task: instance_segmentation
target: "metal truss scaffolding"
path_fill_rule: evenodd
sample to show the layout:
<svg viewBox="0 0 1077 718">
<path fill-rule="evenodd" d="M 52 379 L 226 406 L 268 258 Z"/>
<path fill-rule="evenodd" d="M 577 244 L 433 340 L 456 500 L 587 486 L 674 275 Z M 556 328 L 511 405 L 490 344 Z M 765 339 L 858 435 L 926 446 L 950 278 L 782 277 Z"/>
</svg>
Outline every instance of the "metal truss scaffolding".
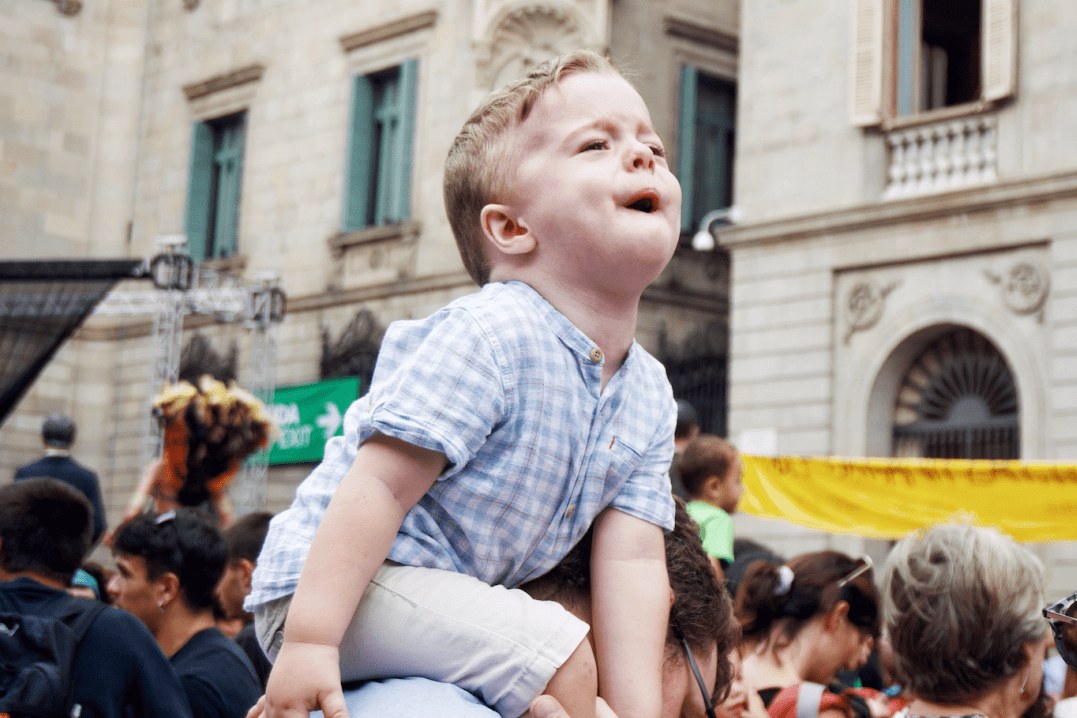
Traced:
<svg viewBox="0 0 1077 718">
<path fill-rule="evenodd" d="M 251 362 L 246 388 L 269 405 L 272 400 L 276 379 L 276 330 L 285 314 L 285 297 L 275 273 L 260 274 L 254 284 L 232 275 L 194 267 L 190 259 L 180 251 L 186 240 L 182 235 L 159 238 L 161 252 L 145 264 L 145 270 L 154 280 L 156 291 L 109 293 L 97 306 L 94 314 L 108 316 L 152 315 L 152 355 L 150 365 L 141 457 L 143 467 L 161 453 L 161 432 L 148 407 L 164 386 L 178 381 L 183 323 L 185 315 L 209 315 L 222 322 L 241 323 L 251 334 Z M 264 509 L 268 451 L 262 451 L 248 459 L 239 478 L 233 483 L 231 493 L 237 515 Z"/>
</svg>

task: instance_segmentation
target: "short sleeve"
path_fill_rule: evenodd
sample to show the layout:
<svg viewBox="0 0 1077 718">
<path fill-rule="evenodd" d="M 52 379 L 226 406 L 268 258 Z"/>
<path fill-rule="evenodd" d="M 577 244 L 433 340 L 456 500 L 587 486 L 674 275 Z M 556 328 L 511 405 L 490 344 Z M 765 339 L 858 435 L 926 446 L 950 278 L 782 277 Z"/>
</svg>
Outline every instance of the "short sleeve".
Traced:
<svg viewBox="0 0 1077 718">
<path fill-rule="evenodd" d="M 456 474 L 474 457 L 505 412 L 505 381 L 495 344 L 465 309 L 446 309 L 418 324 L 407 322 L 392 325 L 383 342 L 383 348 L 394 360 L 381 363 L 373 384 L 369 407 L 369 419 L 360 438 L 364 440 L 374 431 L 444 454 L 451 465 L 441 477 L 445 479 Z"/>
<path fill-rule="evenodd" d="M 637 468 L 631 473 L 627 481 L 609 505 L 628 514 L 662 527 L 666 531 L 672 531 L 674 524 L 674 507 L 669 472 L 674 450 L 673 436 L 675 425 L 676 410 L 670 395 L 661 399 L 668 399 L 669 411 L 663 411 L 651 441 L 648 445 Z"/>
</svg>

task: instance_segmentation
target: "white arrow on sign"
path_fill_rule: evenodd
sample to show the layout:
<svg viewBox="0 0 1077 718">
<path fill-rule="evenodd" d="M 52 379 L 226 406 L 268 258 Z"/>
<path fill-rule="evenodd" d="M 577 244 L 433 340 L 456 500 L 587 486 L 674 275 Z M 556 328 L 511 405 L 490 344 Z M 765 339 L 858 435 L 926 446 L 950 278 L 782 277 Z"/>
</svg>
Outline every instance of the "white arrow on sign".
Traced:
<svg viewBox="0 0 1077 718">
<path fill-rule="evenodd" d="M 316 420 L 316 424 L 324 430 L 324 436 L 326 440 L 334 436 L 342 421 L 342 416 L 339 410 L 335 404 L 331 402 L 325 402 L 325 414 L 319 416 Z"/>
</svg>

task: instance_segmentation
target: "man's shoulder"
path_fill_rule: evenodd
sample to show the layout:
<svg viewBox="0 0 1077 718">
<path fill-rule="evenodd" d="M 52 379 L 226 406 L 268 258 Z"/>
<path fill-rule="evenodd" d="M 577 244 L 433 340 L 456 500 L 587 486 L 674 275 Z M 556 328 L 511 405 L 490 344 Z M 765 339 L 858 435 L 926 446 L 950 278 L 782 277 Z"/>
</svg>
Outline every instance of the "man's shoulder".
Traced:
<svg viewBox="0 0 1077 718">
<path fill-rule="evenodd" d="M 172 658 L 172 662 L 181 678 L 187 675 L 199 675 L 208 678 L 212 677 L 212 682 L 229 681 L 233 674 L 249 674 L 252 679 L 256 678 L 248 657 L 237 644 L 214 627 L 195 634 Z"/>
</svg>

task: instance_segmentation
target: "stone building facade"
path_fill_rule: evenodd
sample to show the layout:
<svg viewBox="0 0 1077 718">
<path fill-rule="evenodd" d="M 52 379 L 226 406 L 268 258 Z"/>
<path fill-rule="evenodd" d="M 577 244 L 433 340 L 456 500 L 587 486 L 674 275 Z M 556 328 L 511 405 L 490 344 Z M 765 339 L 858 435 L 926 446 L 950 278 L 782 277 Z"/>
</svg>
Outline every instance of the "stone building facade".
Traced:
<svg viewBox="0 0 1077 718">
<path fill-rule="evenodd" d="M 391 0 L 101 0 L 14 0 L 3 4 L 0 83 L 0 258 L 100 258 L 153 256 L 160 235 L 186 234 L 191 255 L 202 267 L 252 280 L 265 272 L 276 274 L 287 297 L 287 315 L 277 331 L 276 381 L 280 386 L 317 381 L 343 352 L 375 350 L 379 329 L 397 319 L 419 317 L 476 288 L 462 269 L 444 211 L 440 178 L 448 146 L 472 108 L 496 85 L 558 52 L 584 46 L 606 52 L 629 67 L 677 167 L 696 156 L 680 149 L 686 91 L 696 106 L 696 81 L 730 99 L 736 82 L 739 10 L 735 0 Z M 94 317 L 66 344 L 0 431 L 0 477 L 37 455 L 39 423 L 49 411 L 69 412 L 81 426 L 75 456 L 101 473 L 113 524 L 139 477 L 153 347 L 149 317 Z M 722 255 L 698 256 L 686 246 L 643 298 L 638 339 L 648 350 L 683 369 L 684 380 L 724 388 L 728 264 Z M 244 326 L 195 316 L 184 323 L 183 346 L 197 337 L 233 367 L 241 384 L 250 376 L 252 336 Z M 271 511 L 284 507 L 310 465 L 270 467 L 268 501 Z M 709 200 L 704 192 L 685 222 L 687 238 Z M 706 165 L 696 162 L 697 187 L 708 184 Z M 124 290 L 150 291 L 145 283 L 131 282 Z M 724 423 L 724 406 L 711 412 Z"/>
<path fill-rule="evenodd" d="M 717 234 L 731 256 L 730 435 L 750 431 L 774 436 L 779 454 L 858 456 L 957 456 L 1074 462 L 1077 458 L 1077 123 L 1073 108 L 1077 91 L 1077 6 L 1063 0 L 979 0 L 943 3 L 937 0 L 744 0 L 742 12 L 735 198 L 742 220 Z M 828 544 L 882 554 L 886 547 L 857 539 L 825 537 L 782 524 L 739 516 L 737 528 L 793 552 Z M 1064 596 L 1077 581 L 1077 555 L 1068 543 L 1038 547 L 1051 569 L 1051 592 Z"/>
</svg>

